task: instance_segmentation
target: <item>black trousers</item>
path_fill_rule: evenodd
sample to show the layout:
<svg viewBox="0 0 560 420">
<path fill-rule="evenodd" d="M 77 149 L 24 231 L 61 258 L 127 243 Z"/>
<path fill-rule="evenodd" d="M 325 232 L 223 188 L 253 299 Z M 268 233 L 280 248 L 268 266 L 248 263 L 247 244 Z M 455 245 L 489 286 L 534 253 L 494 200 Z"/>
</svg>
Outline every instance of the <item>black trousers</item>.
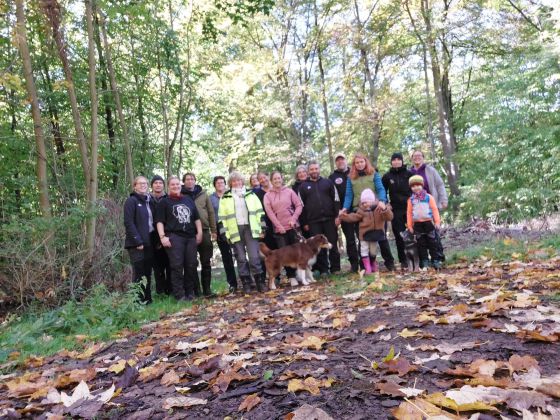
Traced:
<svg viewBox="0 0 560 420">
<path fill-rule="evenodd" d="M 314 268 L 319 271 L 321 274 L 329 272 L 329 264 L 330 266 L 330 272 L 333 273 L 340 271 L 340 255 L 338 249 L 338 234 L 334 219 L 330 219 L 325 221 L 309 223 L 309 228 L 310 237 L 319 234 L 324 234 L 333 247 L 330 250 L 322 249 L 319 254 Z"/>
<path fill-rule="evenodd" d="M 394 212 L 394 216 L 392 222 L 391 222 L 393 234 L 395 237 L 396 246 L 399 260 L 402 266 L 405 266 L 407 263 L 407 258 L 406 258 L 404 242 L 400 233 L 406 230 L 406 213 L 398 212 Z"/>
<path fill-rule="evenodd" d="M 357 271 L 359 267 L 359 263 L 360 259 L 359 257 L 356 238 L 356 234 L 354 228 L 354 223 L 342 222 L 341 227 L 346 240 L 346 249 L 348 258 L 351 265 L 351 271 Z"/>
<path fill-rule="evenodd" d="M 205 229 L 207 230 L 203 230 L 203 237 L 202 242 L 198 245 L 197 249 L 200 261 L 201 267 L 201 277 L 200 279 L 205 293 L 206 295 L 209 291 L 211 280 L 211 259 L 213 255 L 213 245 L 211 239 L 211 234 L 209 229 Z M 194 286 L 195 290 L 195 294 L 200 295 L 200 285 L 199 280 L 197 275 Z"/>
<path fill-rule="evenodd" d="M 434 261 L 443 261 L 443 254 L 439 252 L 436 228 L 431 221 L 424 222 L 414 222 L 414 230 L 417 240 L 417 245 L 420 261 L 428 261 L 428 250 L 433 262 Z"/>
<path fill-rule="evenodd" d="M 218 238 L 217 243 L 222 257 L 222 261 L 226 275 L 226 279 L 229 285 L 229 286 L 237 288 L 237 281 L 234 264 L 232 251 L 230 245 L 229 245 L 225 236 L 219 235 Z"/>
<path fill-rule="evenodd" d="M 394 269 L 394 261 L 388 240 L 386 238 L 378 242 L 378 246 L 386 268 L 390 269 Z M 354 223 L 354 227 L 356 236 L 360 235 L 359 234 L 359 223 Z M 387 228 L 387 223 L 385 223 L 385 232 Z"/>
<path fill-rule="evenodd" d="M 294 244 L 299 242 L 295 229 L 287 230 L 285 234 L 275 233 L 274 236 L 278 249 L 282 248 L 288 245 Z M 285 267 L 287 278 L 296 278 L 296 269 L 289 267 Z"/>
<path fill-rule="evenodd" d="M 196 238 L 192 237 L 187 237 L 169 232 L 168 236 L 172 246 L 166 249 L 169 259 L 171 270 L 171 276 L 172 294 L 176 299 L 180 299 L 186 296 L 194 296 L 194 285 L 197 278 L 197 249 Z"/>
<path fill-rule="evenodd" d="M 144 245 L 144 249 L 140 250 L 133 248 L 129 248 L 128 251 L 133 270 L 133 282 L 137 283 L 142 281 L 142 277 L 146 279 L 146 284 L 142 285 L 142 289 L 139 297 L 141 301 L 147 302 L 151 302 L 152 299 L 151 294 L 151 275 L 153 263 L 153 247 Z"/>
</svg>

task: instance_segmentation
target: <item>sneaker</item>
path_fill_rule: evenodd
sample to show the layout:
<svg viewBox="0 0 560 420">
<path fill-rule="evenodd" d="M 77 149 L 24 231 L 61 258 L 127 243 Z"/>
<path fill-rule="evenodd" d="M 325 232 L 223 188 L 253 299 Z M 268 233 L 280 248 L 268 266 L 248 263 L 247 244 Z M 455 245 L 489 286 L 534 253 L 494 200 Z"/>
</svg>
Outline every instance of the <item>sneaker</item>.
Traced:
<svg viewBox="0 0 560 420">
<path fill-rule="evenodd" d="M 296 278 L 290 278 L 289 281 L 290 281 L 290 285 L 293 287 L 297 287 L 299 284 Z"/>
<path fill-rule="evenodd" d="M 326 272 L 321 272 L 319 275 L 320 278 L 326 278 L 330 275 Z"/>
</svg>

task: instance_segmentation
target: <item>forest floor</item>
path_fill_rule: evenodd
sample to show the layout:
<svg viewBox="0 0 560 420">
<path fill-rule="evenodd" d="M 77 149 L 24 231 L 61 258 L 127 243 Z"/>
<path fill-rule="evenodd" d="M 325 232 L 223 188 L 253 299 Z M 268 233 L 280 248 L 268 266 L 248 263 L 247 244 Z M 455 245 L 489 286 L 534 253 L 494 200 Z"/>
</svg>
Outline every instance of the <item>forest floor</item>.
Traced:
<svg viewBox="0 0 560 420">
<path fill-rule="evenodd" d="M 402 275 L 384 272 L 379 276 L 338 275 L 305 287 L 287 287 L 261 294 L 222 296 L 209 303 L 204 302 L 146 325 L 136 332 L 122 331 L 115 340 L 90 344 L 82 351 L 62 351 L 51 357 L 29 357 L 18 370 L 0 377 L 0 416 L 58 418 L 64 417 L 152 419 L 166 418 L 325 419 L 520 418 L 529 419 L 560 418 L 560 260 L 558 235 L 543 243 L 541 235 L 506 235 L 481 229 L 485 232 L 446 232 L 446 239 L 463 252 L 450 252 L 445 270 Z"/>
</svg>

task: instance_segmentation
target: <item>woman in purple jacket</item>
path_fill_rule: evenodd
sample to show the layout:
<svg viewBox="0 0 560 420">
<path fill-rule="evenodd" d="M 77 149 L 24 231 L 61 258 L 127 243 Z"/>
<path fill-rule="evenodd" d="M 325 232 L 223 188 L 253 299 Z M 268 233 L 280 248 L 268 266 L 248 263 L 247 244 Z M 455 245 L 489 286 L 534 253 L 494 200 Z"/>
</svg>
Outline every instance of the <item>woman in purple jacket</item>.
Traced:
<svg viewBox="0 0 560 420">
<path fill-rule="evenodd" d="M 298 236 L 296 230 L 299 225 L 298 219 L 302 211 L 303 206 L 300 199 L 293 189 L 284 185 L 282 174 L 278 171 L 274 171 L 271 175 L 272 188 L 264 195 L 264 209 L 274 228 L 274 237 L 277 243 L 278 249 L 298 242 Z M 286 272 L 292 286 L 297 286 L 296 273 L 295 269 L 290 267 L 285 267 Z M 303 284 L 307 284 L 306 280 L 302 279 Z"/>
</svg>

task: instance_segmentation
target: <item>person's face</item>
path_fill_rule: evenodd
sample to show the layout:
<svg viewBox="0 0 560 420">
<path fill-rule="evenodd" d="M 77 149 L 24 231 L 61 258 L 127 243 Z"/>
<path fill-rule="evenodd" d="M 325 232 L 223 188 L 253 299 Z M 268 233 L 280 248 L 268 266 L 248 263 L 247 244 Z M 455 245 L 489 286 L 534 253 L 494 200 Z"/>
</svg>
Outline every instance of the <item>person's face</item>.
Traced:
<svg viewBox="0 0 560 420">
<path fill-rule="evenodd" d="M 355 166 L 358 171 L 360 171 L 364 170 L 366 166 L 366 162 L 365 159 L 361 158 L 356 158 L 354 162 Z"/>
<path fill-rule="evenodd" d="M 226 186 L 225 180 L 221 179 L 218 179 L 215 184 L 215 188 L 216 192 L 221 193 L 225 192 Z"/>
<path fill-rule="evenodd" d="M 412 161 L 415 166 L 421 166 L 424 162 L 424 157 L 422 153 L 420 152 L 414 152 L 412 156 Z"/>
<path fill-rule="evenodd" d="M 347 163 L 345 158 L 338 158 L 335 162 L 336 167 L 337 169 L 342 171 L 346 169 L 347 167 Z"/>
<path fill-rule="evenodd" d="M 146 195 L 148 191 L 148 182 L 146 178 L 138 178 L 135 182 L 134 187 L 134 191 L 139 194 Z"/>
<path fill-rule="evenodd" d="M 250 184 L 251 188 L 254 188 L 260 186 L 259 181 L 257 177 L 257 175 L 253 174 L 250 178 Z"/>
<path fill-rule="evenodd" d="M 399 168 L 403 166 L 403 162 L 402 160 L 397 158 L 398 159 L 393 159 L 391 162 L 391 166 L 394 168 Z"/>
<path fill-rule="evenodd" d="M 417 193 L 421 192 L 421 191 L 423 188 L 423 186 L 419 184 L 416 184 L 412 186 L 411 187 L 412 192 Z"/>
<path fill-rule="evenodd" d="M 371 208 L 374 204 L 374 202 L 372 201 L 363 201 L 359 204 L 361 205 L 363 209 L 367 209 Z"/>
<path fill-rule="evenodd" d="M 319 178 L 320 174 L 320 168 L 318 164 L 311 164 L 308 169 L 309 173 L 309 177 L 313 180 L 317 180 Z"/>
<path fill-rule="evenodd" d="M 232 188 L 238 189 L 243 187 L 243 181 L 241 179 L 237 178 L 236 178 L 232 180 L 231 183 Z"/>
<path fill-rule="evenodd" d="M 259 174 L 258 177 L 258 182 L 260 183 L 261 187 L 268 187 L 270 183 L 269 177 L 265 174 Z"/>
<path fill-rule="evenodd" d="M 195 186 L 196 182 L 194 177 L 190 175 L 187 175 L 184 179 L 184 184 L 187 189 L 193 189 Z"/>
<path fill-rule="evenodd" d="M 301 182 L 306 180 L 308 177 L 308 172 L 304 169 L 300 170 L 296 173 L 297 180 Z"/>
<path fill-rule="evenodd" d="M 283 181 L 281 174 L 277 173 L 276 173 L 272 176 L 272 180 L 271 181 L 274 188 L 278 188 L 278 189 L 282 187 Z"/>
<path fill-rule="evenodd" d="M 169 193 L 173 195 L 179 195 L 181 190 L 181 184 L 179 180 L 174 178 L 169 181 L 168 186 Z"/>
<path fill-rule="evenodd" d="M 155 180 L 152 185 L 152 189 L 153 193 L 160 194 L 164 191 L 164 182 L 160 180 Z"/>
</svg>

